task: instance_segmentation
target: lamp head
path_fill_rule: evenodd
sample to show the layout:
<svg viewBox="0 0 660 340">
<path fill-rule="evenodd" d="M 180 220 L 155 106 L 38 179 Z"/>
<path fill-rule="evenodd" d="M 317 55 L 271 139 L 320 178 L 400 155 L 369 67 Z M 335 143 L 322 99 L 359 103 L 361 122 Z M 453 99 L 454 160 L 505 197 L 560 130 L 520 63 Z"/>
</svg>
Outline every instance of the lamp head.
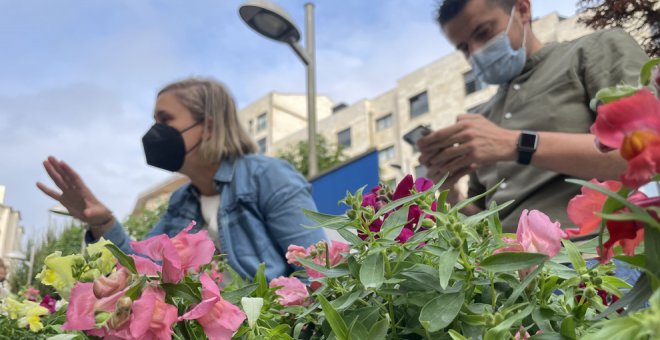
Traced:
<svg viewBox="0 0 660 340">
<path fill-rule="evenodd" d="M 239 8 L 239 13 L 244 22 L 257 32 L 271 39 L 287 43 L 298 42 L 300 39 L 300 32 L 294 22 L 290 17 L 283 9 L 271 2 L 266 0 L 250 0 Z"/>
</svg>

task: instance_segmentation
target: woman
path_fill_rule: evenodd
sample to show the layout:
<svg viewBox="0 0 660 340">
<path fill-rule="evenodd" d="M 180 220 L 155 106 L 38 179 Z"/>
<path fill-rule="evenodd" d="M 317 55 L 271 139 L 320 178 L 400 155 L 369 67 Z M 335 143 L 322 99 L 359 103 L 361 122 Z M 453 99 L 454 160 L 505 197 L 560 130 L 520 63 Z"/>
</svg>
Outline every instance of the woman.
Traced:
<svg viewBox="0 0 660 340">
<path fill-rule="evenodd" d="M 215 80 L 191 78 L 168 85 L 158 93 L 154 113 L 155 124 L 142 138 L 147 164 L 188 176 L 192 182 L 173 192 L 166 213 L 145 238 L 161 234 L 175 236 L 193 220 L 198 221 L 194 229 L 207 228 L 219 251 L 227 255 L 230 266 L 244 277 L 253 277 L 260 263 L 266 262 L 266 275 L 269 279 L 288 274 L 295 269 L 285 260 L 285 252 L 290 244 L 308 246 L 326 238 L 322 229 L 306 229 L 301 226 L 313 223 L 303 214 L 302 209 L 316 210 L 310 191 L 310 185 L 291 165 L 282 160 L 255 154 L 256 146 L 238 120 L 234 101 L 224 86 Z M 39 189 L 65 206 L 71 215 L 88 224 L 90 228 L 85 238 L 89 242 L 95 242 L 101 237 L 110 240 L 125 252 L 130 253 L 129 236 L 109 209 L 95 197 L 75 171 L 62 161 L 50 157 L 43 163 L 46 171 L 62 192 L 59 193 L 38 182 Z"/>
</svg>

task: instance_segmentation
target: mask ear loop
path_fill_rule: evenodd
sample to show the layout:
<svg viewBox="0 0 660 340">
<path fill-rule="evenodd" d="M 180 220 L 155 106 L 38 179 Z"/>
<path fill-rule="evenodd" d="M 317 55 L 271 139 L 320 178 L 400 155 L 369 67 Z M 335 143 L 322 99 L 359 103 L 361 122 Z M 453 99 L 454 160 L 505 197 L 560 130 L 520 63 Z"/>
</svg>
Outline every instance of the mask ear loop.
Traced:
<svg viewBox="0 0 660 340">
<path fill-rule="evenodd" d="M 516 6 L 515 8 L 515 4 L 512 8 L 510 15 L 510 19 L 507 25 L 506 32 L 505 34 L 508 34 L 509 30 L 510 30 L 515 12 Z M 527 32 L 526 28 L 523 23 L 523 40 L 522 44 L 520 48 L 526 48 L 526 44 Z"/>
</svg>

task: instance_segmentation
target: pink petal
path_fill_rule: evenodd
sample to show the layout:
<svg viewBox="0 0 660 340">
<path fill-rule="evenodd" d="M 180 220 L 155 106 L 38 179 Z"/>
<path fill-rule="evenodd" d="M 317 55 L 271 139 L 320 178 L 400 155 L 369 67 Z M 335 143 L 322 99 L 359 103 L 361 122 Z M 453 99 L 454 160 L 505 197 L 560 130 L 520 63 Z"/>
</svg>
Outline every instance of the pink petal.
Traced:
<svg viewBox="0 0 660 340">
<path fill-rule="evenodd" d="M 305 305 L 306 301 L 309 296 L 306 286 L 298 279 L 294 277 L 283 277 L 281 276 L 272 280 L 269 285 L 270 288 L 279 287 L 282 288 L 277 289 L 275 293 L 280 296 L 279 303 L 284 306 L 301 305 Z"/>
<path fill-rule="evenodd" d="M 149 336 L 154 336 L 159 339 L 171 339 L 171 327 L 177 318 L 177 308 L 164 302 L 165 293 L 161 289 L 155 288 L 149 286 L 145 289 L 140 298 L 133 303 L 130 325 L 129 327 L 131 336 L 137 339 L 146 338 Z"/>
<path fill-rule="evenodd" d="M 645 184 L 651 180 L 656 173 L 660 172 L 660 144 L 655 144 L 653 145 L 647 145 L 643 151 L 628 162 L 628 167 L 626 171 L 622 176 L 622 181 L 627 187 L 637 188 Z"/>
<path fill-rule="evenodd" d="M 171 242 L 168 236 L 164 234 L 162 234 L 141 241 L 135 242 L 130 242 L 131 246 L 136 253 L 145 255 L 149 257 L 154 260 L 159 261 L 163 259 L 163 255 L 167 246 L 168 249 L 171 245 Z"/>
<path fill-rule="evenodd" d="M 133 258 L 138 273 L 145 275 L 157 275 L 158 272 L 162 272 L 162 267 L 154 262 L 144 257 L 131 254 L 132 255 L 128 255 Z"/>
<path fill-rule="evenodd" d="M 66 313 L 66 322 L 60 327 L 64 330 L 88 330 L 96 328 L 95 324 L 94 305 L 97 300 L 93 292 L 93 283 L 82 283 L 78 282 L 71 290 L 69 305 L 68 305 Z"/>
<path fill-rule="evenodd" d="M 239 308 L 224 300 L 219 300 L 211 311 L 197 320 L 202 326 L 209 340 L 230 340 L 233 334 L 240 326 L 246 318 L 244 313 Z"/>
<path fill-rule="evenodd" d="M 537 210 L 533 210 L 529 212 L 525 209 L 521 215 L 517 232 L 517 239 L 527 252 L 543 253 L 553 258 L 561 249 L 561 239 L 568 236 L 561 228 L 559 222 L 552 222 L 547 215 Z"/>
<path fill-rule="evenodd" d="M 210 312 L 214 307 L 217 302 L 220 301 L 220 297 L 216 296 L 213 296 L 192 307 L 191 310 L 179 317 L 179 320 L 193 320 L 197 319 Z"/>
<path fill-rule="evenodd" d="M 190 225 L 172 239 L 171 241 L 175 249 L 181 260 L 181 263 L 183 270 L 193 269 L 197 272 L 201 265 L 211 262 L 215 250 L 215 246 L 212 240 L 208 237 L 208 233 L 206 230 L 202 230 L 194 234 L 190 234 L 189 231 L 195 224 L 193 220 Z"/>
<path fill-rule="evenodd" d="M 203 273 L 199 275 L 199 279 L 202 285 L 202 299 L 208 299 L 212 297 L 220 297 L 220 291 L 219 287 L 216 282 L 211 279 L 207 273 Z"/>
<path fill-rule="evenodd" d="M 427 178 L 421 177 L 415 181 L 415 188 L 417 192 L 423 192 L 433 187 L 433 182 Z"/>
</svg>

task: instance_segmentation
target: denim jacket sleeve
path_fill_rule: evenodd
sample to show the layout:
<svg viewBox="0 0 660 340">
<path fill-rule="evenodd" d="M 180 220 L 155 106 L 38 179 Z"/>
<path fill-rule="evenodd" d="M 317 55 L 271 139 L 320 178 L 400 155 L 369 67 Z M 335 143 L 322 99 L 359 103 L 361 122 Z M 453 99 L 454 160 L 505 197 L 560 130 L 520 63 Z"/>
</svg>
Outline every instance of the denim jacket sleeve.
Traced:
<svg viewBox="0 0 660 340">
<path fill-rule="evenodd" d="M 305 209 L 316 211 L 316 207 L 311 195 L 311 185 L 289 164 L 279 159 L 275 164 L 264 171 L 256 178 L 260 182 L 258 187 L 269 190 L 260 190 L 259 196 L 260 208 L 264 215 L 264 220 L 271 236 L 285 254 L 289 245 L 298 245 L 306 247 L 322 240 L 328 240 L 323 229 L 309 229 L 301 226 L 316 224 L 301 211 Z"/>
<path fill-rule="evenodd" d="M 112 227 L 103 236 L 103 238 L 110 241 L 122 250 L 126 254 L 133 254 L 134 252 L 130 246 L 130 242 L 133 241 L 126 231 L 122 224 L 117 219 Z M 165 222 L 168 218 L 169 210 L 150 231 L 145 235 L 144 239 L 147 239 L 151 237 L 165 233 Z M 87 244 L 94 243 L 93 237 L 90 231 L 87 231 L 85 235 L 85 241 Z"/>
</svg>

